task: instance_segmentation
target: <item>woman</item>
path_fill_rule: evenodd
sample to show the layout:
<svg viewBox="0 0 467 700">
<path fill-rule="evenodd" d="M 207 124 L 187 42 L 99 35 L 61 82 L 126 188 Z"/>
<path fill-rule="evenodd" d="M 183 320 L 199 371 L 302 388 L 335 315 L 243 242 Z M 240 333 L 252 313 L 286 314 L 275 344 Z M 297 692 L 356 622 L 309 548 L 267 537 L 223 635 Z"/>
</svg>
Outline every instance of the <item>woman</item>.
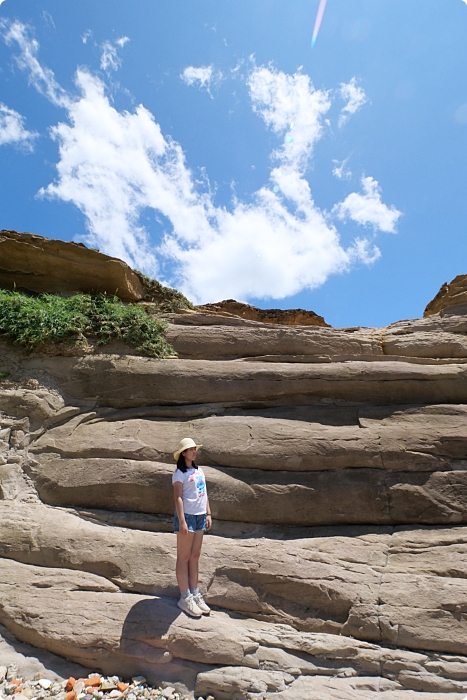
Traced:
<svg viewBox="0 0 467 700">
<path fill-rule="evenodd" d="M 202 445 L 198 445 L 190 438 L 183 438 L 173 456 L 178 463 L 172 479 L 174 490 L 175 509 L 174 522 L 174 531 L 177 535 L 177 551 L 176 574 L 180 592 L 180 598 L 177 604 L 184 612 L 193 617 L 199 617 L 210 614 L 210 609 L 205 602 L 198 588 L 198 566 L 204 531 L 211 529 L 212 524 L 211 513 L 208 500 L 204 472 L 195 463 L 197 451 Z"/>
</svg>

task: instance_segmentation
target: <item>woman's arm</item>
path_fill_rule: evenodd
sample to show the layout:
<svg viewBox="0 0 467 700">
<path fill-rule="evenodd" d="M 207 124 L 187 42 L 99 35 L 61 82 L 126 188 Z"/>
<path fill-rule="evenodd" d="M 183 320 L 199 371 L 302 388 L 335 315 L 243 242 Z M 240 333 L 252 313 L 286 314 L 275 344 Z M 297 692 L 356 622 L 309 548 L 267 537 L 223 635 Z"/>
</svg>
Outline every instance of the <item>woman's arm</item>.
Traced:
<svg viewBox="0 0 467 700">
<path fill-rule="evenodd" d="M 180 529 L 179 530 L 181 534 L 188 534 L 188 527 L 186 523 L 183 506 L 183 501 L 182 496 L 183 490 L 183 486 L 182 482 L 176 482 L 173 484 L 174 490 L 174 496 L 175 506 L 180 525 Z"/>
<path fill-rule="evenodd" d="M 209 499 L 206 492 L 206 506 L 207 518 L 206 529 L 209 530 L 212 528 L 212 518 L 211 509 L 209 501 Z"/>
</svg>

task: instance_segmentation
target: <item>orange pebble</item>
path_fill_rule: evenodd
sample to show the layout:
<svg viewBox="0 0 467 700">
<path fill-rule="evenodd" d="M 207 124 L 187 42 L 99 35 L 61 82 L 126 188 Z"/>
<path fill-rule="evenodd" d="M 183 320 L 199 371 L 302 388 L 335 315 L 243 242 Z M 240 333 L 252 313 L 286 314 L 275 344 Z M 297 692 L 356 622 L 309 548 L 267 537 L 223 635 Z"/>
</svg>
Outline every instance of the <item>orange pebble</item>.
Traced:
<svg viewBox="0 0 467 700">
<path fill-rule="evenodd" d="M 118 690 L 123 693 L 123 692 L 129 688 L 129 685 L 123 682 L 118 682 L 117 685 Z"/>
<path fill-rule="evenodd" d="M 86 689 L 86 693 L 88 694 L 92 694 L 94 689 L 93 687 L 89 687 Z"/>
<path fill-rule="evenodd" d="M 21 680 L 17 679 L 12 679 L 14 680 L 9 681 L 10 686 L 12 684 L 18 687 L 19 686 L 21 685 Z"/>
<path fill-rule="evenodd" d="M 98 675 L 94 675 L 89 678 L 84 680 L 84 683 L 86 688 L 93 687 L 97 687 L 101 685 L 102 680 L 100 676 Z"/>
<path fill-rule="evenodd" d="M 69 677 L 69 678 L 65 686 L 65 691 L 70 693 L 71 689 L 72 691 L 76 681 L 73 677 Z"/>
<path fill-rule="evenodd" d="M 72 691 L 67 692 L 65 696 L 64 700 L 75 700 L 76 698 L 76 694 L 74 690 L 70 690 Z"/>
<path fill-rule="evenodd" d="M 22 690 L 21 686 L 17 686 L 14 692 L 14 694 L 19 693 L 23 692 L 22 691 Z"/>
</svg>

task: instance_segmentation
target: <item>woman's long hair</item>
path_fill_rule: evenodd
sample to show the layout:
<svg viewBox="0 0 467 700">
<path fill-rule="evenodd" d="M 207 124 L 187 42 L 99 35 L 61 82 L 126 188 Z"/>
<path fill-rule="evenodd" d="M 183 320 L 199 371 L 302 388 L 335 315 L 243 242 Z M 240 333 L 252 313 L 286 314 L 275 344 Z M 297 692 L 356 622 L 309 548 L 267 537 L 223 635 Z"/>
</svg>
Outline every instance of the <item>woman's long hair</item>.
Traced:
<svg viewBox="0 0 467 700">
<path fill-rule="evenodd" d="M 177 469 L 179 469 L 182 473 L 186 473 L 187 469 L 186 463 L 185 460 L 183 453 L 181 453 L 177 461 Z M 197 468 L 197 466 L 193 460 L 192 464 L 192 468 L 198 469 Z"/>
</svg>

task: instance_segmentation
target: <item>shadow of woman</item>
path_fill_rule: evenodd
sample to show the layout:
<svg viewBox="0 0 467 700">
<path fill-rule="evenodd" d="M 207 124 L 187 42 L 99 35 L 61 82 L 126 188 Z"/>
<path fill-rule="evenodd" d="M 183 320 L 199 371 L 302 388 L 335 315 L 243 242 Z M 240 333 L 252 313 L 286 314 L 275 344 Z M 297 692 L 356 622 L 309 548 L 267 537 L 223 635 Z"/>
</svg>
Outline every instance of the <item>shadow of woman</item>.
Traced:
<svg viewBox="0 0 467 700">
<path fill-rule="evenodd" d="M 187 628 L 196 635 L 196 629 L 199 625 L 202 632 L 207 623 L 202 620 L 191 620 L 176 606 L 176 599 L 160 597 L 139 600 L 130 609 L 124 621 L 121 633 L 119 653 L 122 657 L 122 668 L 127 669 L 127 675 L 142 675 L 152 684 L 174 683 L 181 690 L 194 691 L 197 674 L 201 670 L 209 670 L 214 667 L 210 664 L 202 664 L 202 669 L 190 653 L 192 646 L 186 635 Z M 171 653 L 175 647 L 180 655 Z"/>
</svg>

